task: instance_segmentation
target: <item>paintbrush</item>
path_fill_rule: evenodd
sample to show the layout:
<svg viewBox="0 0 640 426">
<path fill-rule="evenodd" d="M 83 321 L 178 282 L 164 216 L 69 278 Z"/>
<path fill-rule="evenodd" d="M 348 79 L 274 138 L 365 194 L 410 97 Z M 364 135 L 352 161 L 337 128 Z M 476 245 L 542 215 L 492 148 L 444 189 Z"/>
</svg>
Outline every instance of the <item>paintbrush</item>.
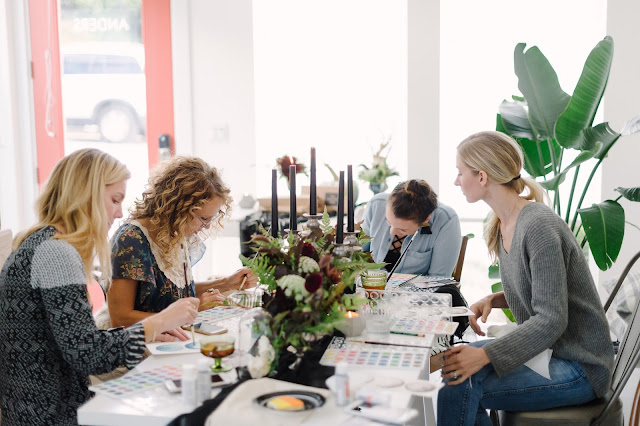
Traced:
<svg viewBox="0 0 640 426">
<path fill-rule="evenodd" d="M 403 251 L 391 270 L 387 277 L 387 282 L 389 281 L 394 272 L 398 266 L 411 245 L 420 231 L 421 228 L 418 228 L 412 237 L 404 251 Z"/>
</svg>

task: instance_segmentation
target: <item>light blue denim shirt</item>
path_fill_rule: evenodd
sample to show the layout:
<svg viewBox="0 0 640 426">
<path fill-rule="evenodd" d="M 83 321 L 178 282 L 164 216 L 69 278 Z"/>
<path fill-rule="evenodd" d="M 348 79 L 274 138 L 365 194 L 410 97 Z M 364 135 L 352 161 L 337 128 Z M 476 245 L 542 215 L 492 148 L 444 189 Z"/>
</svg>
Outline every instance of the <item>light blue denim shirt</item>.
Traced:
<svg viewBox="0 0 640 426">
<path fill-rule="evenodd" d="M 451 276 L 458 258 L 462 239 L 459 219 L 456 213 L 452 208 L 440 203 L 438 207 L 432 214 L 429 222 L 431 234 L 418 234 L 408 251 L 400 262 L 395 272 L 411 274 L 422 274 L 430 276 Z M 392 242 L 390 227 L 386 220 L 385 212 L 388 193 L 381 193 L 373 197 L 368 203 L 362 227 L 371 238 L 371 252 L 376 263 L 383 263 Z M 408 235 L 403 242 L 402 251 L 406 248 L 413 235 Z"/>
</svg>

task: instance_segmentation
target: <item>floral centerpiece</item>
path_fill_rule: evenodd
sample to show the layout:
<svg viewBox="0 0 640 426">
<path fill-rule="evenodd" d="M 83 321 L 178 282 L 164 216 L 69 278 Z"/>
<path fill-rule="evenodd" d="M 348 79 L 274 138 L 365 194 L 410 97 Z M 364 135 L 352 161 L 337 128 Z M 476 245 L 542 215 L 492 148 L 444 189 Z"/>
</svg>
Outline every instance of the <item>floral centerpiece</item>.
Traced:
<svg viewBox="0 0 640 426">
<path fill-rule="evenodd" d="M 391 139 L 387 139 L 383 144 L 382 142 L 377 152 L 373 153 L 373 162 L 371 168 L 361 163 L 360 166 L 364 169 L 359 173 L 358 177 L 362 180 L 370 183 L 371 190 L 375 193 L 382 192 L 387 188 L 386 183 L 386 178 L 393 176 L 397 176 L 398 172 L 390 168 L 387 162 L 388 150 L 386 155 L 381 154 L 389 145 Z"/>
<path fill-rule="evenodd" d="M 353 287 L 355 278 L 362 270 L 380 268 L 385 264 L 374 264 L 369 252 L 356 251 L 348 258 L 334 255 L 335 229 L 329 225 L 329 218 L 325 209 L 320 233 L 304 232 L 290 235 L 285 239 L 271 237 L 263 228 L 261 234 L 252 236 L 252 242 L 257 245 L 255 260 L 242 259 L 259 278 L 261 284 L 269 286 L 263 297 L 263 306 L 270 314 L 271 341 L 277 357 L 288 350 L 301 356 L 318 337 L 332 333 L 335 326 L 345 319 L 345 311 L 357 308 L 358 301 L 353 294 L 348 294 Z M 366 236 L 361 232 L 360 237 L 364 240 Z"/>
</svg>

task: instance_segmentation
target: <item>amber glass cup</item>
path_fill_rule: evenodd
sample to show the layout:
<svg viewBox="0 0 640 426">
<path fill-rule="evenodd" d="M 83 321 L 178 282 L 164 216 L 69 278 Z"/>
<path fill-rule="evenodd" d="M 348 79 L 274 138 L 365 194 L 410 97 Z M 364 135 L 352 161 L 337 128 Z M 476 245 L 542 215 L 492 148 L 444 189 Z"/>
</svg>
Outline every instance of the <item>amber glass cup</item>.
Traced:
<svg viewBox="0 0 640 426">
<path fill-rule="evenodd" d="M 214 359 L 214 363 L 211 368 L 212 371 L 216 373 L 229 371 L 232 367 L 228 364 L 222 362 L 222 358 L 232 355 L 235 349 L 235 340 L 232 336 L 226 335 L 222 335 L 218 336 L 213 336 L 203 337 L 200 341 L 200 349 L 202 354 L 206 356 Z"/>
</svg>

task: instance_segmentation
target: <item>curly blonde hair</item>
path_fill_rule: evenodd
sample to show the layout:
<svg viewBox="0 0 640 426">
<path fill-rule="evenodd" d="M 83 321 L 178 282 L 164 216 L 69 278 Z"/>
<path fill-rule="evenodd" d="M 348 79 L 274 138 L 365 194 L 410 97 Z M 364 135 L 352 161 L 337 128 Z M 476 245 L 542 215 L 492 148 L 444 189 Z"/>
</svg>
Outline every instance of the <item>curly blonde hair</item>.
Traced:
<svg viewBox="0 0 640 426">
<path fill-rule="evenodd" d="M 38 223 L 26 231 L 17 235 L 13 243 L 14 250 L 31 234 L 49 225 L 60 225 L 64 227 L 64 233 L 58 234 L 53 238 L 68 242 L 78 251 L 83 262 L 87 278 L 91 277 L 94 256 L 98 257 L 102 276 L 111 277 L 110 249 L 108 242 L 108 229 L 109 223 L 104 202 L 104 193 L 106 186 L 130 179 L 130 173 L 125 165 L 109 154 L 96 149 L 81 149 L 70 154 L 59 161 L 53 170 L 36 203 Z"/>
<path fill-rule="evenodd" d="M 524 199 L 537 202 L 545 202 L 546 191 L 540 184 L 530 177 L 521 176 L 523 164 L 523 156 L 521 148 L 514 139 L 503 133 L 495 131 L 484 131 L 473 134 L 462 141 L 457 147 L 457 151 L 460 161 L 476 174 L 481 170 L 486 172 L 489 180 L 511 188 Z M 494 264 L 497 260 L 500 221 L 494 212 L 490 212 L 484 226 L 484 238 L 487 244 L 491 258 Z M 529 193 L 522 194 L 527 188 Z"/>
<path fill-rule="evenodd" d="M 168 160 L 158 165 L 149 179 L 147 188 L 143 193 L 141 199 L 137 200 L 132 208 L 131 219 L 148 219 L 155 234 L 155 242 L 161 251 L 164 261 L 172 267 L 178 258 L 176 254 L 182 244 L 190 235 L 192 231 L 190 223 L 204 204 L 217 197 L 223 200 L 223 207 L 217 221 L 217 225 L 221 227 L 223 218 L 230 212 L 232 200 L 229 189 L 222 180 L 216 168 L 209 165 L 201 159 L 193 156 L 180 156 Z"/>
</svg>

